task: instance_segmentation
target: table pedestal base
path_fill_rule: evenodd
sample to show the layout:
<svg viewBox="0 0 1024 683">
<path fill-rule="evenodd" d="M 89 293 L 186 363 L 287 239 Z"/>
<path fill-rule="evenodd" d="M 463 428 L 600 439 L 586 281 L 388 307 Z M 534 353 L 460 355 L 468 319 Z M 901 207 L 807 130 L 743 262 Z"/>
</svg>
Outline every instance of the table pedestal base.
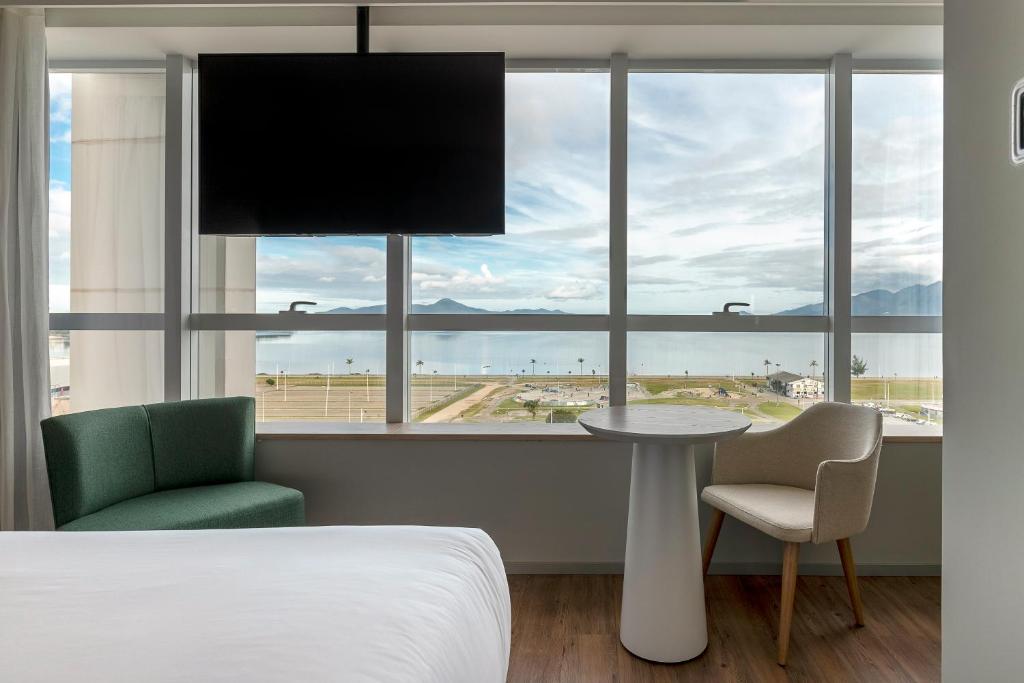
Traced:
<svg viewBox="0 0 1024 683">
<path fill-rule="evenodd" d="M 629 651 L 644 659 L 668 663 L 685 661 L 700 656 L 708 644 L 702 565 L 697 510 L 697 496 L 692 446 L 637 443 L 634 447 L 631 482 L 620 633 L 621 642 Z"/>
</svg>

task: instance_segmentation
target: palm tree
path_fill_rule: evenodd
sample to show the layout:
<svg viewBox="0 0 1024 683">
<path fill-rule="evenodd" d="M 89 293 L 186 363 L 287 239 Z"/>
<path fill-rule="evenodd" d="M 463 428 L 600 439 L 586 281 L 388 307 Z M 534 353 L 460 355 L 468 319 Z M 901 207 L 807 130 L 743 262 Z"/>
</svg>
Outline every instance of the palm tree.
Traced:
<svg viewBox="0 0 1024 683">
<path fill-rule="evenodd" d="M 535 371 L 536 359 L 531 358 L 529 362 L 531 365 L 531 374 L 535 376 L 536 372 Z"/>
<path fill-rule="evenodd" d="M 817 361 L 813 359 L 810 363 L 811 375 L 811 379 L 815 379 L 815 368 L 819 365 Z"/>
<path fill-rule="evenodd" d="M 369 393 L 369 382 L 370 370 L 368 367 L 365 371 L 366 385 L 366 400 L 368 404 L 370 400 Z"/>
<path fill-rule="evenodd" d="M 580 357 L 576 360 L 580 365 L 580 374 L 582 377 L 583 373 L 583 368 L 584 358 Z"/>
<path fill-rule="evenodd" d="M 422 371 L 422 366 L 424 365 L 424 361 L 420 360 L 416 361 L 417 370 L 418 374 Z"/>
<path fill-rule="evenodd" d="M 351 369 L 351 367 L 354 362 L 355 361 L 351 358 L 347 358 L 345 362 L 348 366 L 348 370 L 350 375 L 352 374 Z"/>
<path fill-rule="evenodd" d="M 781 371 L 781 363 L 776 362 L 775 365 L 777 369 L 776 376 L 777 374 L 777 386 L 776 393 L 777 397 L 776 404 L 778 405 L 779 401 L 779 397 L 783 389 L 781 377 L 778 377 Z"/>
<path fill-rule="evenodd" d="M 433 383 L 433 377 L 437 375 L 437 371 L 436 369 L 432 371 L 432 374 L 430 378 L 430 399 L 429 399 L 432 403 L 433 399 L 432 391 Z"/>
<path fill-rule="evenodd" d="M 689 371 L 688 370 L 684 370 L 684 373 L 686 381 L 688 381 L 689 373 Z"/>
<path fill-rule="evenodd" d="M 765 373 L 766 381 L 768 380 L 769 376 L 769 368 L 772 362 L 768 359 L 764 359 L 763 363 L 765 367 Z"/>
</svg>

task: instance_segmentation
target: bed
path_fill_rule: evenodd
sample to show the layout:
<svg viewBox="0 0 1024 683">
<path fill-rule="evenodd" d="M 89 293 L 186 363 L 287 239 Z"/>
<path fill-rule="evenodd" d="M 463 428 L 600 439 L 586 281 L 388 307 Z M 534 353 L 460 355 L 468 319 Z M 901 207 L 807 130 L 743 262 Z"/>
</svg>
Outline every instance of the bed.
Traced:
<svg viewBox="0 0 1024 683">
<path fill-rule="evenodd" d="M 506 680 L 510 644 L 510 606 L 508 588 L 500 556 L 492 540 L 481 530 L 431 527 L 311 527 L 267 529 L 0 534 L 0 679 L 14 681 L 389 681 L 486 683 Z"/>
</svg>

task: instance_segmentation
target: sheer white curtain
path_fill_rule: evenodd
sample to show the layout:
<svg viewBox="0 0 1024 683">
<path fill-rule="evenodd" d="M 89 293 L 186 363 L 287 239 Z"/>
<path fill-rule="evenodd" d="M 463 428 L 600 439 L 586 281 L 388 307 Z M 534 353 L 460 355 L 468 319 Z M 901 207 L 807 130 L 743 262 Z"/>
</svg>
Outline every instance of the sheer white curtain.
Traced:
<svg viewBox="0 0 1024 683">
<path fill-rule="evenodd" d="M 39 422 L 49 415 L 47 242 L 48 236 L 48 91 L 44 18 L 41 10 L 0 9 L 0 530 L 53 528 Z"/>
<path fill-rule="evenodd" d="M 70 270 L 70 306 L 74 313 L 158 313 L 163 310 L 164 218 L 165 80 L 163 74 L 75 74 L 72 78 L 71 138 L 72 142 Z M 76 411 L 161 401 L 163 394 L 163 349 L 161 333 L 126 331 L 71 331 L 70 338 L 71 409 Z"/>
</svg>

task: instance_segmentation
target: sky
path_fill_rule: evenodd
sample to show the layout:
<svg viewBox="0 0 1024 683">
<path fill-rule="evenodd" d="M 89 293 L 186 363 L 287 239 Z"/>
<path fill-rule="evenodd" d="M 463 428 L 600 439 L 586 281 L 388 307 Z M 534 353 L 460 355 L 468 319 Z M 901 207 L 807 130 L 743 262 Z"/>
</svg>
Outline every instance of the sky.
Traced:
<svg viewBox="0 0 1024 683">
<path fill-rule="evenodd" d="M 49 193 L 50 311 L 67 313 L 70 309 L 69 286 L 70 232 L 71 198 L 70 194 L 71 170 L 71 74 L 50 75 L 50 189 Z"/>
<path fill-rule="evenodd" d="M 706 314 L 728 301 L 749 301 L 752 312 L 765 314 L 816 302 L 823 299 L 825 77 L 813 74 L 634 74 L 630 76 L 628 234 L 630 313 Z M 445 297 L 490 310 L 544 308 L 576 313 L 608 312 L 608 134 L 609 86 L 607 73 L 508 74 L 507 79 L 507 234 L 503 236 L 414 238 L 412 246 L 412 301 L 426 304 Z M 854 293 L 876 288 L 894 289 L 941 280 L 941 76 L 859 75 L 854 78 Z M 276 237 L 257 240 L 257 309 L 273 312 L 300 298 L 320 302 L 316 310 L 384 303 L 385 241 L 380 237 L 300 238 Z M 71 175 L 70 162 L 71 75 L 51 75 L 51 311 L 67 310 Z"/>
</svg>

